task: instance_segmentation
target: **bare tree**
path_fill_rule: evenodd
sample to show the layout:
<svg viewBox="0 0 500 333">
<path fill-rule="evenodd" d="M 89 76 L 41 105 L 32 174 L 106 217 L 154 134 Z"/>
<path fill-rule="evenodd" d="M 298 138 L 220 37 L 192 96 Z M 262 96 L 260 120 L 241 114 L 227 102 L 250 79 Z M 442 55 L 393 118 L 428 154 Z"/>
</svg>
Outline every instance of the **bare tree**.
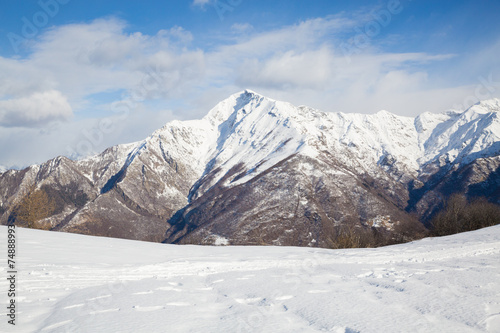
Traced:
<svg viewBox="0 0 500 333">
<path fill-rule="evenodd" d="M 489 202 L 484 198 L 479 198 L 468 202 L 464 195 L 453 195 L 447 201 L 444 208 L 434 216 L 431 222 L 433 236 L 441 236 L 479 229 L 485 227 L 500 224 L 500 208 L 499 206 Z"/>
<path fill-rule="evenodd" d="M 30 228 L 41 228 L 41 225 L 37 222 L 50 216 L 53 212 L 55 208 L 54 202 L 47 194 L 44 190 L 37 189 L 32 185 L 15 209 L 16 221 L 26 225 Z"/>
<path fill-rule="evenodd" d="M 349 217 L 343 222 L 341 226 L 335 228 L 335 230 L 330 242 L 329 247 L 334 249 L 351 248 L 361 248 L 372 247 L 376 245 L 374 236 L 372 233 L 371 229 L 367 229 L 364 227 L 353 218 Z"/>
</svg>

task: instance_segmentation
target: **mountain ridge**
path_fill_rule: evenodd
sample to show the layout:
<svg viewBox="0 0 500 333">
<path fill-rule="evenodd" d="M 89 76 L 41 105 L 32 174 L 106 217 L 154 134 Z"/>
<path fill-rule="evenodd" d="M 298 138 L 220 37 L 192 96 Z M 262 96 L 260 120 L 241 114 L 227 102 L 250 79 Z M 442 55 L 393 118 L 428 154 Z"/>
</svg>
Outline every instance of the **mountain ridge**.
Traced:
<svg viewBox="0 0 500 333">
<path fill-rule="evenodd" d="M 409 219 L 408 213 L 415 212 L 424 220 L 428 219 L 446 197 L 445 193 L 430 195 L 446 178 L 468 166 L 496 182 L 500 144 L 499 100 L 495 99 L 481 102 L 461 113 L 447 111 L 438 114 L 424 113 L 414 118 L 398 116 L 386 111 L 370 114 L 327 113 L 304 106 L 296 107 L 289 103 L 273 100 L 246 89 L 220 102 L 199 120 L 169 122 L 142 141 L 111 147 L 100 154 L 76 161 L 61 157 L 18 171 L 8 171 L 0 175 L 0 205 L 3 211 L 0 221 L 4 224 L 15 219 L 14 209 L 30 186 L 45 187 L 55 193 L 84 193 L 88 200 L 82 208 L 61 199 L 56 213 L 44 220 L 48 227 L 59 230 L 156 241 L 183 242 L 191 235 L 191 242 L 208 243 L 219 236 L 235 244 L 256 242 L 252 232 L 267 224 L 272 231 L 261 231 L 266 243 L 296 245 L 327 246 L 327 240 L 295 235 L 298 240 L 279 240 L 287 230 L 304 229 L 305 234 L 332 233 L 330 229 L 352 218 L 366 224 L 382 216 L 397 215 L 396 222 Z M 246 196 L 257 206 L 267 207 L 266 196 L 258 193 L 254 189 L 267 191 L 266 195 L 278 197 L 265 218 L 248 217 L 256 208 L 234 199 Z M 295 215 L 278 212 L 280 206 L 287 207 L 284 201 L 299 202 L 291 207 Z M 273 225 L 272 217 L 284 220 L 281 227 Z M 232 216 L 223 215 L 235 208 Z M 203 215 L 211 216 L 211 221 L 204 220 Z M 320 226 L 306 226 L 312 221 Z M 224 202 L 229 206 L 216 206 Z"/>
</svg>

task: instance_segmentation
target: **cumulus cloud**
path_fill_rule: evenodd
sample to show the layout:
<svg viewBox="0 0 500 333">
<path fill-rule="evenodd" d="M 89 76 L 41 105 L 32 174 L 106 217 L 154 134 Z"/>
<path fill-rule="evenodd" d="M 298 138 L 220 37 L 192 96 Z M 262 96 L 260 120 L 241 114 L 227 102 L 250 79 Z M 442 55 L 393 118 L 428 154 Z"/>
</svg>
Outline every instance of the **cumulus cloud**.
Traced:
<svg viewBox="0 0 500 333">
<path fill-rule="evenodd" d="M 135 88 L 153 70 L 157 78 L 161 78 L 161 84 L 156 85 L 157 95 L 170 97 L 172 90 L 187 89 L 190 84 L 195 84 L 204 71 L 204 60 L 198 50 L 189 51 L 187 47 L 192 39 L 192 34 L 179 27 L 159 31 L 156 35 L 145 35 L 141 33 L 125 33 L 126 23 L 113 18 L 95 20 L 89 24 L 73 24 L 54 28 L 41 36 L 39 41 L 34 45 L 32 54 L 25 59 L 10 59 L 0 58 L 0 71 L 3 75 L 0 79 L 0 96 L 24 96 L 47 89 L 54 89 L 62 91 L 78 109 L 79 103 L 85 103 L 89 95 L 123 90 L 128 91 Z"/>
<path fill-rule="evenodd" d="M 217 82 L 225 82 L 228 90 L 249 88 L 279 99 L 283 99 L 296 104 L 304 104 L 319 108 L 325 111 L 337 111 L 369 113 L 384 109 L 403 115 L 414 116 L 425 111 L 442 111 L 436 108 L 429 108 L 428 100 L 422 97 L 429 93 L 429 83 L 433 78 L 427 67 L 438 64 L 455 56 L 450 54 L 404 53 L 384 53 L 371 46 L 369 39 L 363 47 L 347 56 L 341 46 L 350 33 L 356 33 L 353 28 L 360 24 L 360 20 L 367 20 L 371 17 L 362 15 L 358 18 L 336 15 L 327 17 L 307 20 L 296 24 L 265 32 L 252 32 L 241 36 L 234 42 L 225 44 L 214 51 L 206 54 L 207 68 L 211 78 L 217 78 Z M 457 94 L 444 94 L 435 105 L 451 104 L 452 98 Z M 210 93 L 219 98 L 223 98 L 220 85 Z M 403 108 L 405 99 L 411 102 Z M 462 86 L 456 91 L 463 91 Z"/>
<path fill-rule="evenodd" d="M 205 66 L 204 52 L 191 47 L 193 36 L 189 31 L 177 26 L 161 30 L 152 35 L 135 32 L 126 32 L 127 22 L 113 18 L 105 18 L 86 23 L 78 23 L 54 27 L 40 34 L 31 45 L 31 53 L 23 58 L 0 58 L 0 125 L 3 129 L 0 133 L 3 144 L 0 150 L 1 163 L 8 166 L 25 166 L 31 163 L 38 163 L 57 155 L 70 155 L 80 141 L 87 140 L 84 133 L 89 133 L 102 118 L 116 119 L 117 111 L 111 107 L 114 101 L 127 100 L 126 115 L 116 122 L 112 132 L 103 134 L 96 140 L 92 140 L 92 151 L 97 152 L 116 144 L 140 139 L 175 116 L 169 110 L 168 100 L 177 101 L 190 95 L 204 76 Z"/>
<path fill-rule="evenodd" d="M 294 87 L 301 88 L 316 88 L 321 89 L 331 79 L 333 67 L 332 62 L 333 58 L 330 51 L 326 48 L 318 50 L 308 51 L 300 53 L 293 51 L 286 52 L 261 61 L 255 58 L 245 60 L 239 70 L 238 82 L 243 85 L 259 86 L 264 87 L 272 87 L 286 89 Z"/>
<path fill-rule="evenodd" d="M 0 126 L 9 127 L 37 127 L 52 121 L 57 121 L 66 120 L 72 116 L 72 109 L 66 98 L 61 92 L 54 90 L 44 92 L 36 93 L 26 97 L 4 100 L 0 101 Z"/>
</svg>

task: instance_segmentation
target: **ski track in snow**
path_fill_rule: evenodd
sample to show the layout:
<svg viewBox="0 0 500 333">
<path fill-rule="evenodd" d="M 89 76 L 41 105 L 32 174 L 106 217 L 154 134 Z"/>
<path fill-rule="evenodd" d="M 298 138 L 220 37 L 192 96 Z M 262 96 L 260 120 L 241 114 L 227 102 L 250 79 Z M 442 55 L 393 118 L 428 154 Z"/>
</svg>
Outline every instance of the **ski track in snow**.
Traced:
<svg viewBox="0 0 500 333">
<path fill-rule="evenodd" d="M 17 228 L 18 269 L 17 328 L 21 332 L 405 332 L 500 332 L 500 226 L 448 237 L 427 239 L 407 244 L 375 249 L 332 250 L 308 248 L 274 247 L 212 247 L 167 245 L 24 229 Z M 0 324 L 0 332 L 13 332 L 5 317 Z M 7 290 L 7 279 L 0 279 L 0 289 Z M 6 228 L 1 226 L 0 237 L 6 239 Z M 7 269 L 3 264 L 0 270 L 5 277 Z M 2 293 L 2 304 L 6 304 L 6 294 Z"/>
</svg>

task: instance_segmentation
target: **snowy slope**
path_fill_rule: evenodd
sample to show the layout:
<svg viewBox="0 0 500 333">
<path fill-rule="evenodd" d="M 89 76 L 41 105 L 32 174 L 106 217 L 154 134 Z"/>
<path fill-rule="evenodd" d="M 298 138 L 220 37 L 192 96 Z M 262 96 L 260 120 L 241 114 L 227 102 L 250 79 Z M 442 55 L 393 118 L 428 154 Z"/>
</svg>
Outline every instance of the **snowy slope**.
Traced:
<svg viewBox="0 0 500 333">
<path fill-rule="evenodd" d="M 419 159 L 420 164 L 427 163 L 437 159 L 442 164 L 458 161 L 465 164 L 479 157 L 494 156 L 500 154 L 500 121 L 498 116 L 500 109 L 500 102 L 497 98 L 488 101 L 484 101 L 473 106 L 462 113 L 450 112 L 439 114 L 424 113 L 415 119 L 416 126 L 424 153 Z"/>
<path fill-rule="evenodd" d="M 500 226 L 472 232 L 443 238 L 426 239 L 408 244 L 375 249 L 333 250 L 281 247 L 210 247 L 165 245 L 17 228 L 18 268 L 17 325 L 14 331 L 5 318 L 0 321 L 0 332 L 277 332 L 500 332 Z M 7 291 L 7 280 L 1 278 L 0 288 Z M 1 226 L 0 237 L 6 239 L 6 227 Z M 4 262 L 0 267 L 1 276 L 7 275 Z M 7 295 L 2 292 L 1 302 L 6 305 Z"/>
<path fill-rule="evenodd" d="M 453 162 L 459 157 L 461 162 L 467 163 L 477 156 L 471 154 L 482 152 L 482 156 L 493 156 L 499 153 L 500 123 L 498 116 L 500 109 L 500 101 L 496 99 L 482 102 L 461 113 L 449 112 L 438 114 L 425 113 L 416 118 L 397 116 L 386 111 L 381 111 L 373 115 L 334 113 L 326 113 L 306 107 L 296 107 L 288 103 L 273 100 L 250 91 L 246 91 L 232 96 L 215 107 L 206 117 L 215 125 L 222 125 L 219 137 L 219 159 L 227 163 L 231 158 L 241 162 L 240 156 L 246 156 L 244 162 L 252 168 L 264 159 L 276 162 L 282 157 L 298 151 L 307 153 L 314 157 L 320 149 L 339 149 L 340 145 L 356 148 L 358 156 L 368 161 L 379 162 L 382 156 L 389 154 L 416 171 L 425 164 L 446 156 L 448 162 Z M 290 139 L 285 145 L 289 148 L 277 150 L 276 144 L 285 142 Z"/>
</svg>

